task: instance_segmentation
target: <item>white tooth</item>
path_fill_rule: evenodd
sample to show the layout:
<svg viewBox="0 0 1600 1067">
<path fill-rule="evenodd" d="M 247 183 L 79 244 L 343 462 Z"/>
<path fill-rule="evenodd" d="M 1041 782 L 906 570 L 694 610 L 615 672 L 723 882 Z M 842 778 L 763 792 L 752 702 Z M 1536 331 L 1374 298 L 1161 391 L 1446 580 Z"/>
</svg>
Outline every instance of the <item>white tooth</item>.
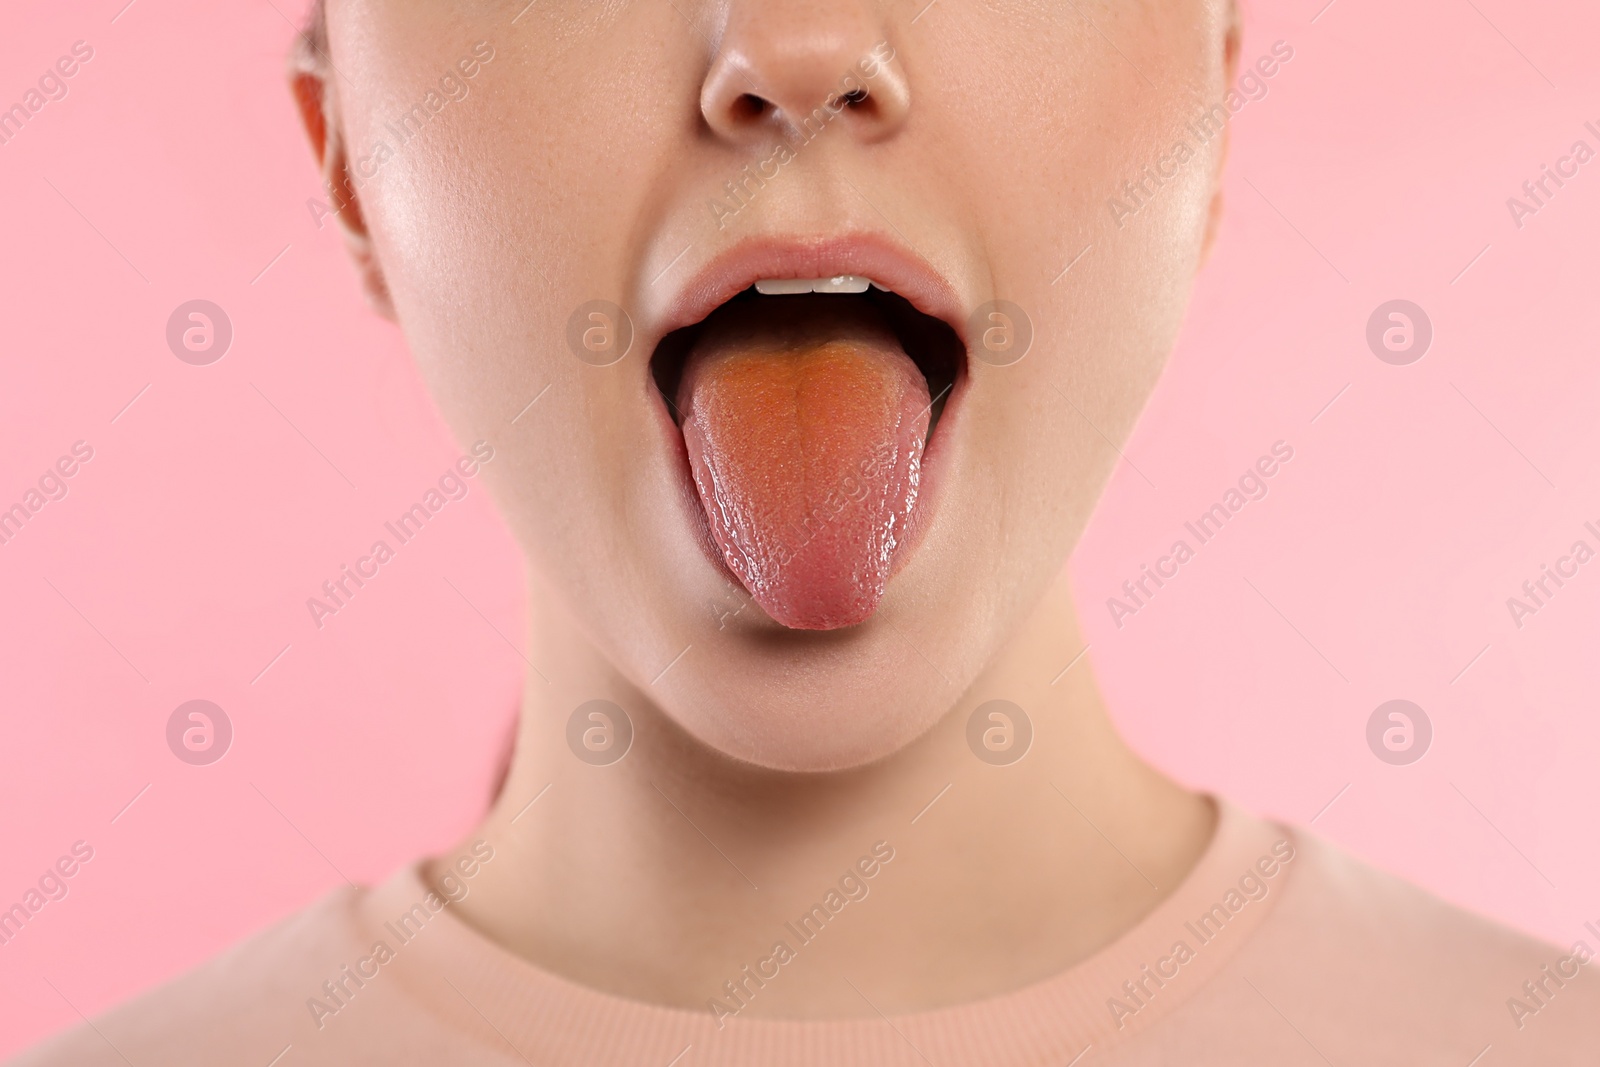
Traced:
<svg viewBox="0 0 1600 1067">
<path fill-rule="evenodd" d="M 836 294 L 865 292 L 870 285 L 883 289 L 870 279 L 854 275 L 841 275 L 828 278 L 804 279 L 759 279 L 755 284 L 758 293 L 765 295 L 788 295 L 814 293 Z"/>
<path fill-rule="evenodd" d="M 818 279 L 813 284 L 813 292 L 820 293 L 861 293 L 866 291 L 870 283 L 867 278 L 853 275 L 841 275 L 826 279 Z"/>
<path fill-rule="evenodd" d="M 754 283 L 758 293 L 765 295 L 783 295 L 804 294 L 813 292 L 813 280 L 807 279 L 762 279 Z"/>
<path fill-rule="evenodd" d="M 882 285 L 874 280 L 870 283 L 872 287 L 884 292 L 893 292 L 887 287 Z"/>
</svg>

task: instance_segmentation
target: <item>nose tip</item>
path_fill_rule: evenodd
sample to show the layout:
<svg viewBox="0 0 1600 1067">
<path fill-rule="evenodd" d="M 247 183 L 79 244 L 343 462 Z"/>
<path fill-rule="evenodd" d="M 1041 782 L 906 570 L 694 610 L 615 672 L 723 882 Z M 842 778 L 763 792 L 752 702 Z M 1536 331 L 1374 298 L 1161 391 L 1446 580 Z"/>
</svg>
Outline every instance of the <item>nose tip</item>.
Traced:
<svg viewBox="0 0 1600 1067">
<path fill-rule="evenodd" d="M 774 129 L 791 137 L 809 138 L 836 120 L 842 120 L 858 140 L 869 142 L 889 137 L 904 124 L 910 108 L 910 87 L 886 35 L 859 7 L 843 12 L 830 5 L 793 5 L 767 0 L 732 5 L 719 53 L 707 73 L 699 100 L 703 117 L 715 135 L 734 142 L 750 141 Z"/>
</svg>

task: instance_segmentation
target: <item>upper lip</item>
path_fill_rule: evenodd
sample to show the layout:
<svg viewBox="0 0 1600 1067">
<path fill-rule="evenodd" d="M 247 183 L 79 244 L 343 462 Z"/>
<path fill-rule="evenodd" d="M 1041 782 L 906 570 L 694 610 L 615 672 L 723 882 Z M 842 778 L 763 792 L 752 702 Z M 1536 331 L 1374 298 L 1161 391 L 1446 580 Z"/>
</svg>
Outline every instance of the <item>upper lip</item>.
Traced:
<svg viewBox="0 0 1600 1067">
<path fill-rule="evenodd" d="M 667 300 L 657 331 L 658 337 L 702 321 L 721 305 L 759 280 L 771 278 L 827 278 L 850 274 L 867 277 L 903 297 L 922 313 L 945 321 L 960 335 L 964 335 L 964 311 L 953 286 L 924 259 L 897 242 L 874 233 L 826 237 L 748 238 L 702 264 Z"/>
</svg>

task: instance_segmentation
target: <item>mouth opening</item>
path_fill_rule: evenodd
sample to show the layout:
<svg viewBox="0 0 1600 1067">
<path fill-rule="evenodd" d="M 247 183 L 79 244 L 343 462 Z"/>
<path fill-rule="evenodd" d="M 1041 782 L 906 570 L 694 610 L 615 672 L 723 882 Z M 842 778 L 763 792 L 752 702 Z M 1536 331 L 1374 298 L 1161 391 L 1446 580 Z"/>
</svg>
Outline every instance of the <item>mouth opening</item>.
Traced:
<svg viewBox="0 0 1600 1067">
<path fill-rule="evenodd" d="M 653 380 L 676 424 L 681 427 L 684 418 L 675 401 L 688 359 L 706 326 L 736 307 L 741 311 L 760 310 L 764 303 L 776 307 L 784 302 L 817 301 L 819 307 L 837 308 L 840 302 L 857 302 L 882 319 L 925 379 L 931 401 L 927 437 L 930 441 L 964 365 L 966 348 L 959 334 L 947 322 L 921 312 L 902 296 L 873 286 L 863 293 L 827 294 L 763 295 L 753 285 L 732 297 L 701 322 L 670 332 L 660 341 L 650 361 Z"/>
</svg>

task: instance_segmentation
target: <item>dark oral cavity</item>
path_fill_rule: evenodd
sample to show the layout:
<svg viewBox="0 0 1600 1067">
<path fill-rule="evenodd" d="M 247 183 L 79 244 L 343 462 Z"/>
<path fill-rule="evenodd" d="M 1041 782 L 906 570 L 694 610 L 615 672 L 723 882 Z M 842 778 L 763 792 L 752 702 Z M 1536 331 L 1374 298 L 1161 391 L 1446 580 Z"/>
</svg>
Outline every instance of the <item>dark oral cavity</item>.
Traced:
<svg viewBox="0 0 1600 1067">
<path fill-rule="evenodd" d="M 932 406 L 928 379 L 911 358 L 879 304 L 862 297 L 821 294 L 740 299 L 723 306 L 699 328 L 687 353 L 674 393 L 691 470 L 712 535 L 726 563 L 770 617 L 791 629 L 828 630 L 857 624 L 872 616 L 884 594 L 893 561 L 918 498 L 922 457 Z"/>
</svg>

